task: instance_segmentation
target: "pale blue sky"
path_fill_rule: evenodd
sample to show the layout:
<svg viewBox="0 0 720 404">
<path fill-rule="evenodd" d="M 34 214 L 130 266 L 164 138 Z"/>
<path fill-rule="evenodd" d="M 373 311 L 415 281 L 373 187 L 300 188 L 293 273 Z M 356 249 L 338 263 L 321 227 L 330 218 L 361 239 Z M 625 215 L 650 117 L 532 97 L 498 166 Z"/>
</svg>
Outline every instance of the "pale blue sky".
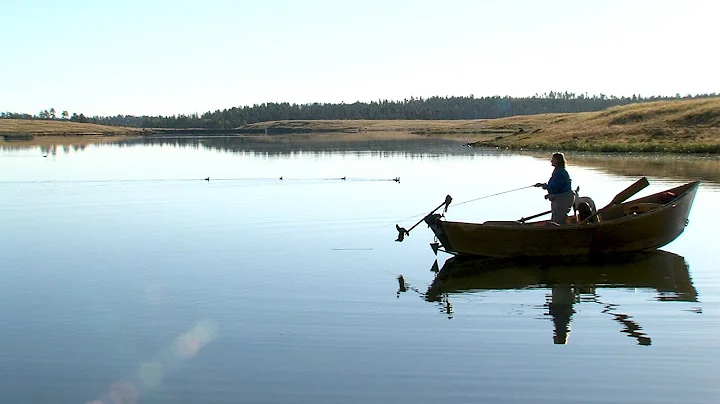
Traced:
<svg viewBox="0 0 720 404">
<path fill-rule="evenodd" d="M 453 95 L 498 95 L 527 96 L 552 90 L 594 94 L 633 95 L 666 95 L 720 92 L 717 19 L 720 14 L 720 0 L 665 0 L 525 1 L 519 0 L 305 1 L 168 1 L 164 0 L 82 1 L 0 0 L 0 78 L 0 110 L 33 113 L 52 107 L 88 115 L 201 113 L 211 110 L 270 102 L 347 102 Z"/>
</svg>

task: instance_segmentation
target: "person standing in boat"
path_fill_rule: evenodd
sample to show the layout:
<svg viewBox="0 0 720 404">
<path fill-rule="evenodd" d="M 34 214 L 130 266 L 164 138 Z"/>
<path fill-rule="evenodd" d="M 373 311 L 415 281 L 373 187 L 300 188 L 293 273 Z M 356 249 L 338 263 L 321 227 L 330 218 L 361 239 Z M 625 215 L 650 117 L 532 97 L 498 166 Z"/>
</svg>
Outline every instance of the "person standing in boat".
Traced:
<svg viewBox="0 0 720 404">
<path fill-rule="evenodd" d="M 566 169 L 566 160 L 563 153 L 553 153 L 551 160 L 552 167 L 555 167 L 550 179 L 547 183 L 537 183 L 534 187 L 541 187 L 549 192 L 545 196 L 551 203 L 551 221 L 558 224 L 565 224 L 567 220 L 567 216 L 574 202 L 575 195 L 571 189 L 571 179 Z"/>
</svg>

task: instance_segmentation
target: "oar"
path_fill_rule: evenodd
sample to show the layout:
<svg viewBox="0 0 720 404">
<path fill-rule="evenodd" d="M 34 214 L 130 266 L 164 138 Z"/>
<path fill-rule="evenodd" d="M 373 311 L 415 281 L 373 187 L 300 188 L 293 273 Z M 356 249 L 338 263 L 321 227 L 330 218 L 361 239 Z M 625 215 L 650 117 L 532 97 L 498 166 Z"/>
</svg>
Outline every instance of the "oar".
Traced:
<svg viewBox="0 0 720 404">
<path fill-rule="evenodd" d="M 642 177 L 637 181 L 621 192 L 614 197 L 609 204 L 595 212 L 595 213 L 579 223 L 581 224 L 585 223 L 591 220 L 604 210 L 605 210 L 613 206 L 624 202 L 631 197 L 648 186 L 649 182 L 646 177 Z"/>
<path fill-rule="evenodd" d="M 408 230 L 396 224 L 396 228 L 399 232 L 398 237 L 395 241 L 399 242 L 403 241 L 405 236 L 410 234 L 408 233 L 423 221 L 426 217 L 435 213 L 439 209 L 444 206 L 446 212 L 449 205 L 452 201 L 451 195 L 447 195 L 444 201 L 434 209 L 427 215 L 421 219 Z"/>
<path fill-rule="evenodd" d="M 625 201 L 649 185 L 649 183 L 646 177 L 642 177 L 637 181 L 627 188 L 618 194 L 613 199 L 604 209 L 617 204 L 621 203 Z"/>
<path fill-rule="evenodd" d="M 518 222 L 523 223 L 524 223 L 528 220 L 532 219 L 545 215 L 552 213 L 552 210 L 549 210 L 547 211 L 519 219 Z"/>
</svg>

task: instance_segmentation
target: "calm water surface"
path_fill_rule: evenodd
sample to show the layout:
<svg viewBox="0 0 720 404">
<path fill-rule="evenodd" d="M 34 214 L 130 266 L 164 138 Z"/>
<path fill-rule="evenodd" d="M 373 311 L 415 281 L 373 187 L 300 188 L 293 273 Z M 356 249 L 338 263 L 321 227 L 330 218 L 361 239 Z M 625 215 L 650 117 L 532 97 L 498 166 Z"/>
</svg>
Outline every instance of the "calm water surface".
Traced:
<svg viewBox="0 0 720 404">
<path fill-rule="evenodd" d="M 450 193 L 455 201 L 446 215 L 453 220 L 515 219 L 549 209 L 541 190 L 529 188 L 467 203 L 462 202 L 548 180 L 551 170 L 549 156 L 513 154 L 460 147 L 457 143 L 434 141 L 331 143 L 257 142 L 227 138 L 195 138 L 53 148 L 0 144 L 0 325 L 0 403 L 77 403 L 138 395 L 141 403 L 338 402 L 649 403 L 720 403 L 720 279 L 717 262 L 717 208 L 720 204 L 720 160 L 716 157 L 696 158 L 569 155 L 573 183 L 601 206 L 643 174 L 652 182 L 641 196 L 694 179 L 703 179 L 685 234 L 659 252 L 630 262 L 593 266 L 516 266 L 461 279 L 437 289 L 431 267 L 455 264 L 445 255 L 435 256 L 429 246 L 433 234 L 422 224 L 402 243 L 396 243 L 395 223 L 409 228 Z M 408 284 L 400 290 L 397 278 L 401 273 Z"/>
</svg>

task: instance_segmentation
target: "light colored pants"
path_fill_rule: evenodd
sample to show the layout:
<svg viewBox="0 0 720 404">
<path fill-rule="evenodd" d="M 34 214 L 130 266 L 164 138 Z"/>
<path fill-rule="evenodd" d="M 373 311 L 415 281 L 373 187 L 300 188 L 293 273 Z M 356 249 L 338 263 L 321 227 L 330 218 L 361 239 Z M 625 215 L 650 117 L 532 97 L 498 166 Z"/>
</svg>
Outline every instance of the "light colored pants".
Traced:
<svg viewBox="0 0 720 404">
<path fill-rule="evenodd" d="M 570 211 L 572 207 L 574 202 L 575 196 L 574 192 L 570 191 L 565 193 L 550 195 L 549 199 L 551 202 L 551 221 L 561 225 L 565 224 L 567 220 L 567 216 Z"/>
</svg>

